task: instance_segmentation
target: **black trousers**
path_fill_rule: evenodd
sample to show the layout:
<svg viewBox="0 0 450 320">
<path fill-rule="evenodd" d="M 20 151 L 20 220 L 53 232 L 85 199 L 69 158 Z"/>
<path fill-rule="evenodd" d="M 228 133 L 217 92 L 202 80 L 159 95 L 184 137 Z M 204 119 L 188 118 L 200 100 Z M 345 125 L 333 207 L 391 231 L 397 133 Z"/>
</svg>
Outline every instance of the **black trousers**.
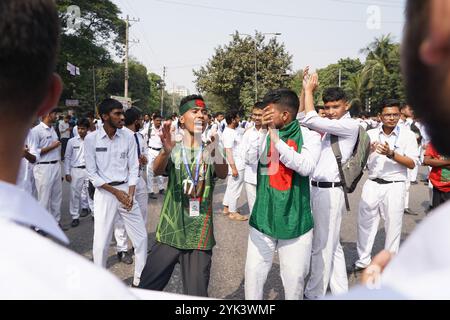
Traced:
<svg viewBox="0 0 450 320">
<path fill-rule="evenodd" d="M 450 200 L 450 192 L 443 192 L 437 189 L 438 188 L 433 188 L 433 198 L 432 200 L 433 208 L 436 208 L 447 201 Z"/>
<path fill-rule="evenodd" d="M 178 249 L 168 245 L 156 242 L 153 246 L 147 258 L 146 264 L 141 275 L 139 287 L 143 289 L 162 291 L 169 282 L 176 264 L 180 263 L 184 294 L 189 295 L 207 297 L 210 274 L 212 254 L 212 250 L 202 251 L 204 250 L 186 250 Z"/>
<path fill-rule="evenodd" d="M 69 138 L 61 138 L 61 156 L 64 161 L 64 159 L 66 150 L 67 146 L 67 145 Z"/>
</svg>

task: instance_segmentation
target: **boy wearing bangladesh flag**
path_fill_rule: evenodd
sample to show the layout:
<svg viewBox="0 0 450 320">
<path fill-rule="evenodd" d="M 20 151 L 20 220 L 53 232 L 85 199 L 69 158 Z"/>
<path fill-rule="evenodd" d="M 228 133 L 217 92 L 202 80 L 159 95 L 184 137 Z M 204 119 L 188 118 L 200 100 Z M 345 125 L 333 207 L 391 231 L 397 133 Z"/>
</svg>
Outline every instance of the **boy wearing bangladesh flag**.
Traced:
<svg viewBox="0 0 450 320">
<path fill-rule="evenodd" d="M 164 124 L 161 137 L 163 149 L 154 162 L 153 168 L 156 175 L 168 174 L 169 178 L 168 185 L 156 233 L 156 242 L 152 248 L 141 276 L 140 288 L 152 290 L 162 291 L 169 281 L 176 264 L 180 263 L 183 284 L 184 294 L 198 296 L 207 296 L 211 265 L 212 249 L 215 244 L 213 229 L 213 212 L 212 212 L 214 184 L 214 177 L 222 179 L 226 178 L 228 173 L 228 165 L 219 152 L 215 152 L 218 140 L 216 136 L 212 138 L 213 143 L 207 145 L 202 142 L 202 134 L 207 125 L 207 111 L 203 98 L 197 94 L 183 98 L 180 104 L 180 113 L 179 124 L 184 133 L 181 141 L 175 142 L 171 135 L 171 122 Z"/>
<path fill-rule="evenodd" d="M 265 97 L 263 102 L 266 106 L 263 117 L 263 125 L 268 128 L 260 131 L 262 143 L 257 174 L 257 192 L 256 201 L 251 215 L 245 275 L 245 297 L 249 300 L 263 300 L 263 289 L 268 273 L 271 268 L 274 252 L 278 250 L 280 262 L 280 271 L 285 293 L 285 298 L 289 300 L 303 299 L 304 280 L 309 270 L 312 243 L 313 227 L 313 221 L 310 204 L 310 196 L 309 175 L 313 173 L 320 155 L 321 145 L 319 134 L 301 126 L 296 119 L 299 108 L 299 99 L 296 93 L 287 89 L 280 89 L 269 92 Z"/>
</svg>

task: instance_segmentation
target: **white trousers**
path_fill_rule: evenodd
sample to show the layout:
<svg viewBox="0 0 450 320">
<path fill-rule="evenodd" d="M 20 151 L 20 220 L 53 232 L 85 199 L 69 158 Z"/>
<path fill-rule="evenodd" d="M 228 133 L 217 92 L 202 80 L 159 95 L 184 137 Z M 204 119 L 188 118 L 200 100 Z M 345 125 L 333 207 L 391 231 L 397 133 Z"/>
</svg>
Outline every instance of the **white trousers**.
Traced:
<svg viewBox="0 0 450 320">
<path fill-rule="evenodd" d="M 55 164 L 38 164 L 34 166 L 33 170 L 38 198 L 38 202 L 53 215 L 58 223 L 60 222 L 61 218 L 62 187 L 61 172 L 61 166 L 59 162 Z"/>
<path fill-rule="evenodd" d="M 232 175 L 228 175 L 227 187 L 224 195 L 223 204 L 224 206 L 228 206 L 230 212 L 237 212 L 237 203 L 241 194 L 244 182 L 244 176 L 245 170 L 238 171 L 239 176 L 235 179 Z"/>
<path fill-rule="evenodd" d="M 272 265 L 274 253 L 277 248 L 280 261 L 280 274 L 282 279 L 286 300 L 303 300 L 304 280 L 308 273 L 310 264 L 313 230 L 297 238 L 288 240 L 277 240 L 266 235 L 251 227 L 250 226 L 245 273 L 245 296 L 246 300 L 263 300 L 263 288 Z"/>
<path fill-rule="evenodd" d="M 69 209 L 72 219 L 79 219 L 80 216 L 79 211 L 80 211 L 81 195 L 83 189 L 87 178 L 87 173 L 86 169 L 72 168 L 71 173 L 72 180 L 70 185 L 71 187 Z"/>
<path fill-rule="evenodd" d="M 142 215 L 145 226 L 147 229 L 148 217 L 148 196 L 147 185 L 145 181 L 141 175 L 138 181 L 136 188 L 135 199 L 139 207 L 139 209 Z M 119 214 L 116 219 L 114 233 L 117 245 L 117 252 L 124 252 L 128 251 L 128 238 L 125 227 L 124 222 Z"/>
<path fill-rule="evenodd" d="M 155 186 L 154 179 L 156 179 L 156 185 L 159 191 L 165 189 L 164 182 L 164 177 L 162 176 L 154 176 L 153 167 L 153 165 L 154 161 L 159 154 L 161 152 L 149 148 L 148 150 L 148 154 L 147 175 L 147 183 L 148 191 L 149 193 L 153 193 L 154 187 Z"/>
<path fill-rule="evenodd" d="M 251 215 L 256 199 L 257 186 L 254 184 L 249 183 L 245 182 L 246 193 L 247 195 L 247 199 L 249 210 L 249 212 Z"/>
<path fill-rule="evenodd" d="M 371 262 L 371 254 L 381 216 L 385 221 L 385 249 L 396 254 L 399 250 L 404 207 L 405 183 L 379 184 L 368 179 L 364 185 L 359 206 L 357 246 L 358 260 L 355 265 L 362 268 L 367 267 Z"/>
<path fill-rule="evenodd" d="M 139 282 L 141 273 L 146 263 L 147 251 L 147 234 L 141 212 L 138 205 L 135 200 L 132 208 L 129 212 L 125 210 L 114 195 L 101 188 L 97 188 L 95 192 L 94 199 L 95 218 L 94 223 L 93 256 L 95 264 L 100 266 L 106 268 L 109 246 L 112 236 L 114 224 L 118 215 L 122 218 L 127 232 L 135 249 L 135 265 L 134 278 L 133 282 L 136 286 Z M 128 184 L 114 187 L 128 193 Z"/>
<path fill-rule="evenodd" d="M 327 189 L 323 188 L 311 187 L 311 195 L 312 209 L 314 221 L 314 227 L 311 266 L 311 273 L 305 291 L 305 296 L 311 299 L 316 299 L 322 297 L 326 294 L 329 285 L 333 295 L 344 293 L 348 291 L 348 283 L 344 253 L 343 249 L 340 243 L 340 231 L 342 216 L 345 209 L 345 205 L 344 194 L 342 188 L 331 188 Z"/>
<path fill-rule="evenodd" d="M 93 202 L 94 201 L 90 199 L 88 191 L 88 184 L 89 180 L 87 178 L 84 182 L 81 192 L 81 196 L 80 194 L 81 200 L 81 207 L 82 209 L 86 209 L 91 208 L 89 201 Z"/>
</svg>

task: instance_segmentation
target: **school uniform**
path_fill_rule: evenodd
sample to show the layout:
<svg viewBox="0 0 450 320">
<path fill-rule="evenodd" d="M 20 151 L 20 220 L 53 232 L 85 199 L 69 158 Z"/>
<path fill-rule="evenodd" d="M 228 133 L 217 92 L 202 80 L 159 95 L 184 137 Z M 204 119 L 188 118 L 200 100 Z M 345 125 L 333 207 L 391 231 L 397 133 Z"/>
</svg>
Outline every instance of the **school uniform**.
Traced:
<svg viewBox="0 0 450 320">
<path fill-rule="evenodd" d="M 17 186 L 21 189 L 36 197 L 36 190 L 34 178 L 33 171 L 34 164 L 29 161 L 23 157 L 20 162 L 19 173 L 17 179 Z M 36 157 L 36 163 L 40 157 L 37 151 L 37 142 L 34 137 L 32 133 L 31 128 L 25 141 L 25 145 L 28 149 L 28 152 Z"/>
<path fill-rule="evenodd" d="M 60 163 L 61 159 L 61 147 L 56 148 L 43 155 L 41 153 L 41 149 L 48 147 L 58 140 L 58 137 L 53 127 L 50 127 L 42 122 L 31 130 L 37 144 L 37 151 L 39 155 L 39 159 L 33 169 L 33 170 L 38 198 L 38 202 L 54 216 L 57 222 L 60 222 L 61 218 L 62 187 L 61 172 L 61 167 Z"/>
<path fill-rule="evenodd" d="M 67 144 L 64 165 L 65 175 L 70 175 L 72 179 L 70 185 L 71 188 L 69 210 L 73 220 L 80 219 L 80 212 L 81 192 L 84 187 L 86 179 L 88 178 L 85 161 L 85 141 L 79 136 L 70 139 Z"/>
<path fill-rule="evenodd" d="M 139 177 L 138 182 L 136 186 L 135 197 L 142 215 L 145 226 L 147 226 L 148 218 L 148 193 L 147 184 L 144 178 L 146 173 L 145 166 L 139 166 Z M 117 252 L 128 252 L 128 237 L 126 232 L 125 225 L 123 219 L 118 215 L 116 220 L 114 233 L 117 244 Z M 144 139 L 143 135 L 140 133 L 136 133 L 127 128 L 121 129 L 126 131 L 133 136 L 137 144 L 138 156 L 142 155 L 146 155 L 148 151 Z"/>
<path fill-rule="evenodd" d="M 229 212 L 233 213 L 237 212 L 237 203 L 239 198 L 241 194 L 244 181 L 245 164 L 242 152 L 241 145 L 242 136 L 238 133 L 237 129 L 233 129 L 226 127 L 223 132 L 222 136 L 223 146 L 226 149 L 232 149 L 233 158 L 238 172 L 238 177 L 232 177 L 232 170 L 229 165 L 228 174 L 227 186 L 223 201 L 223 205 L 229 207 Z"/>
<path fill-rule="evenodd" d="M 305 290 L 305 296 L 311 299 L 319 298 L 325 295 L 329 284 L 332 294 L 345 293 L 348 289 L 348 282 L 345 261 L 344 252 L 340 243 L 340 231 L 342 215 L 345 210 L 345 201 L 336 159 L 331 146 L 330 136 L 335 135 L 339 137 L 339 144 L 342 155 L 342 162 L 345 163 L 351 156 L 358 137 L 359 127 L 357 120 L 352 119 L 349 113 L 345 114 L 341 119 L 335 120 L 320 117 L 315 111 L 308 112 L 301 122 L 307 127 L 315 131 L 325 133 L 322 138 L 321 155 L 311 179 L 311 201 L 314 220 L 314 229 L 311 266 L 311 274 Z"/>
<path fill-rule="evenodd" d="M 149 136 L 148 145 L 148 151 L 147 180 L 148 193 L 153 193 L 154 187 L 155 186 L 154 179 L 156 179 L 156 185 L 159 191 L 164 190 L 165 186 L 164 185 L 164 177 L 160 176 L 154 177 L 153 165 L 154 161 L 159 154 L 163 147 L 160 135 L 162 132 L 162 125 L 158 129 L 152 124 Z"/>
<path fill-rule="evenodd" d="M 112 139 L 107 135 L 103 127 L 85 138 L 85 159 L 89 178 L 96 189 L 94 197 L 94 213 L 95 217 L 94 224 L 93 256 L 95 264 L 106 267 L 109 246 L 113 231 L 114 224 L 118 215 L 123 219 L 127 233 L 135 249 L 136 256 L 134 277 L 133 284 L 138 285 L 140 280 L 140 276 L 145 263 L 147 251 L 147 234 L 143 218 L 136 198 L 130 211 L 126 211 L 114 195 L 100 187 L 107 184 L 128 194 L 129 186 L 136 186 L 138 182 L 139 168 L 137 149 L 134 136 L 123 130 L 117 130 Z"/>
<path fill-rule="evenodd" d="M 280 274 L 282 279 L 286 300 L 296 300 L 303 299 L 304 282 L 309 270 L 313 237 L 313 220 L 311 210 L 309 190 L 309 175 L 313 173 L 321 151 L 320 135 L 303 127 L 298 128 L 298 123 L 291 123 L 290 127 L 301 132 L 302 140 L 302 145 L 298 144 L 294 134 L 289 138 L 280 139 L 276 144 L 272 144 L 270 151 L 266 147 L 267 136 L 260 136 L 261 148 L 259 154 L 271 153 L 271 157 L 278 157 L 270 159 L 268 166 L 264 166 L 265 159 L 261 156 L 260 171 L 267 170 L 267 174 L 259 172 L 257 198 L 249 224 L 250 228 L 245 271 L 245 299 L 250 300 L 263 300 L 263 288 L 272 265 L 273 257 L 277 249 L 280 260 Z"/>
<path fill-rule="evenodd" d="M 407 168 L 395 161 L 374 151 L 369 156 L 367 165 L 369 170 L 369 178 L 364 185 L 359 205 L 358 222 L 358 238 L 357 243 L 358 259 L 354 266 L 361 268 L 366 268 L 371 262 L 371 254 L 380 219 L 381 216 L 385 221 L 385 230 L 386 236 L 384 249 L 397 254 L 400 244 L 402 222 L 404 207 L 406 183 L 408 177 Z M 395 153 L 406 156 L 417 163 L 419 156 L 416 139 L 414 133 L 407 129 L 397 126 L 390 135 L 386 135 L 381 126 L 380 128 L 369 130 L 368 133 L 371 143 L 378 142 L 382 144 L 388 143 L 390 149 L 395 151 Z"/>
<path fill-rule="evenodd" d="M 241 149 L 242 147 L 242 153 L 245 158 L 245 166 L 244 179 L 248 205 L 250 214 L 252 214 L 253 206 L 256 200 L 257 182 L 257 171 L 260 152 L 260 144 L 261 135 L 259 131 L 253 126 L 248 129 L 243 135 Z"/>
</svg>

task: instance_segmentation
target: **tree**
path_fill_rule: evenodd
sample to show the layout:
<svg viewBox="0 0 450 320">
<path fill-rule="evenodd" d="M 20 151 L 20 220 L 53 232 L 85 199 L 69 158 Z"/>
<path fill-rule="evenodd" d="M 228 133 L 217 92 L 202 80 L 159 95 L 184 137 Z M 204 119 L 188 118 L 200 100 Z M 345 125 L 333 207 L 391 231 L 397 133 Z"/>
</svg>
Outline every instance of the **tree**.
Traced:
<svg viewBox="0 0 450 320">
<path fill-rule="evenodd" d="M 94 82 L 94 65 L 99 73 L 100 68 L 112 68 L 114 64 L 110 52 L 113 52 L 120 57 L 123 51 L 124 28 L 125 24 L 118 16 L 120 11 L 116 5 L 110 0 L 99 1 L 77 0 L 57 0 L 57 5 L 62 25 L 61 46 L 57 69 L 63 80 L 64 86 L 60 104 L 64 104 L 65 99 L 76 99 L 80 101 L 82 111 L 91 110 L 94 103 L 94 90 L 93 86 Z M 80 8 L 81 16 L 81 23 L 78 29 L 70 28 L 68 21 L 69 17 L 67 13 L 67 8 L 72 5 L 76 5 Z M 80 76 L 73 76 L 66 70 L 67 62 L 69 62 L 80 68 Z"/>
<path fill-rule="evenodd" d="M 205 66 L 194 72 L 197 89 L 203 94 L 208 94 L 223 99 L 226 109 L 238 109 L 242 111 L 249 110 L 254 103 L 255 91 L 255 52 L 258 69 L 257 78 L 258 84 L 258 97 L 261 98 L 269 89 L 287 86 L 291 79 L 285 76 L 291 69 L 292 59 L 291 55 L 287 53 L 283 44 L 278 43 L 275 38 L 270 39 L 267 45 L 264 41 L 264 35 L 257 33 L 254 39 L 247 37 L 242 37 L 236 32 L 233 37 L 233 40 L 227 45 L 218 47 L 215 51 L 214 55 Z"/>
</svg>

